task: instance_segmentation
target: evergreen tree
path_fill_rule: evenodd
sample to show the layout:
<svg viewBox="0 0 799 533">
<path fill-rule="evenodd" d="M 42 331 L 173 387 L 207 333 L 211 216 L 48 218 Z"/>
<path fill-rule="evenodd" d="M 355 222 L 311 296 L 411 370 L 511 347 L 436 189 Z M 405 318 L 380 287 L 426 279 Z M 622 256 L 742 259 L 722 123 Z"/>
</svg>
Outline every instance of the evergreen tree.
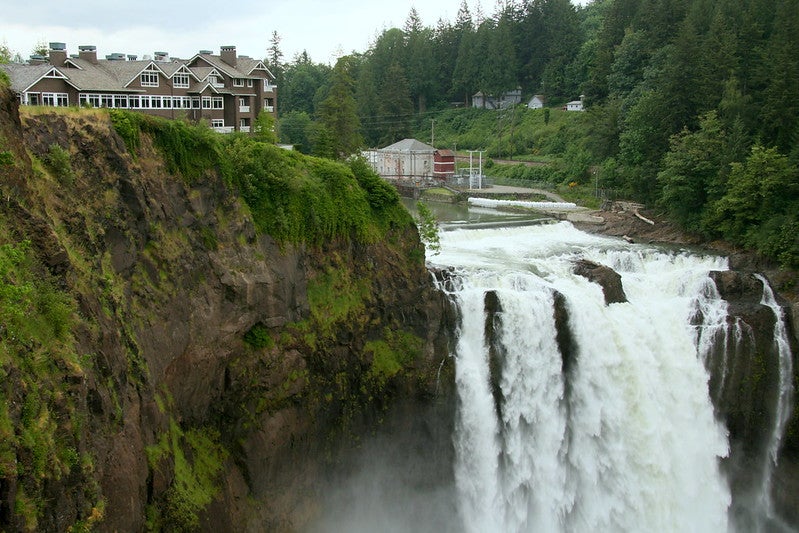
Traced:
<svg viewBox="0 0 799 533">
<path fill-rule="evenodd" d="M 516 77 L 517 67 L 515 49 L 513 40 L 514 20 L 512 7 L 506 7 L 500 15 L 491 33 L 487 48 L 487 55 L 484 62 L 485 67 L 482 76 L 483 83 L 482 87 L 489 95 L 500 96 L 508 91 L 516 89 L 518 85 L 518 81 Z"/>
<path fill-rule="evenodd" d="M 275 74 L 282 69 L 282 62 L 283 54 L 279 46 L 281 39 L 277 31 L 273 31 L 270 40 L 270 45 L 267 50 L 267 63 L 271 70 Z"/>
<path fill-rule="evenodd" d="M 411 130 L 411 119 L 413 112 L 413 105 L 410 93 L 410 88 L 402 67 L 396 63 L 389 68 L 380 92 L 380 119 L 383 125 L 381 129 L 382 133 L 380 140 L 380 145 L 387 145 L 410 136 Z"/>
<path fill-rule="evenodd" d="M 459 101 L 468 106 L 471 101 L 471 96 L 479 85 L 478 77 L 479 73 L 478 61 L 479 53 L 477 49 L 477 34 L 473 31 L 468 31 L 461 36 L 458 53 L 453 73 L 452 87 L 453 99 Z"/>
<path fill-rule="evenodd" d="M 541 17 L 544 22 L 545 36 L 545 59 L 546 63 L 542 75 L 542 88 L 545 94 L 552 96 L 562 96 L 570 99 L 580 95 L 569 94 L 569 88 L 566 84 L 566 70 L 577 55 L 582 43 L 582 38 L 579 22 L 574 7 L 569 0 L 540 0 Z"/>
<path fill-rule="evenodd" d="M 285 81 L 279 87 L 278 109 L 280 115 L 293 111 L 301 111 L 312 116 L 315 112 L 315 101 L 317 93 L 321 88 L 328 85 L 331 69 L 326 65 L 313 63 L 305 51 L 296 57 L 293 63 L 286 65 L 283 76 Z"/>
<path fill-rule="evenodd" d="M 765 47 L 764 64 L 768 65 L 768 81 L 763 94 L 762 123 L 761 131 L 764 142 L 776 146 L 786 154 L 799 143 L 799 39 L 799 0 L 779 0 L 775 17 L 775 27 Z"/>
<path fill-rule="evenodd" d="M 723 189 L 729 164 L 725 133 L 715 112 L 711 112 L 703 117 L 698 132 L 690 132 L 686 129 L 671 138 L 670 150 L 664 157 L 663 168 L 658 175 L 658 180 L 662 189 L 660 202 L 677 222 L 690 231 L 697 232 L 705 230 L 702 224 L 703 215 L 707 202 L 718 200 Z"/>
<path fill-rule="evenodd" d="M 355 153 L 364 143 L 360 133 L 360 122 L 357 112 L 356 102 L 354 96 L 354 83 L 353 72 L 355 68 L 355 58 L 351 56 L 342 56 L 337 62 L 332 72 L 330 90 L 328 95 L 321 103 L 318 112 L 320 127 L 317 138 L 317 145 L 325 147 L 317 152 L 321 155 L 343 158 Z"/>
<path fill-rule="evenodd" d="M 434 85 L 435 73 L 432 48 L 433 42 L 433 34 L 431 30 L 423 27 L 417 11 L 412 8 L 406 21 L 405 28 L 405 44 L 404 65 L 407 75 L 411 96 L 417 104 L 417 108 L 420 113 L 425 112 L 428 99 L 433 98 L 432 91 Z"/>
<path fill-rule="evenodd" d="M 280 117 L 279 124 L 279 135 L 281 142 L 292 145 L 299 151 L 305 153 L 310 153 L 314 147 L 311 141 L 313 137 L 312 121 L 310 116 L 305 111 L 290 111 Z"/>
</svg>

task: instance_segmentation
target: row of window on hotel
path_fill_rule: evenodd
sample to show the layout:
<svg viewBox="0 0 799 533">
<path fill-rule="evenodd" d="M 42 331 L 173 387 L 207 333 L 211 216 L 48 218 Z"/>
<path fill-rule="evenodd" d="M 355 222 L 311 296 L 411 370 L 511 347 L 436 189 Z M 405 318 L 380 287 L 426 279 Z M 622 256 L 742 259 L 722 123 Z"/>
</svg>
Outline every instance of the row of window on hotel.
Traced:
<svg viewBox="0 0 799 533">
<path fill-rule="evenodd" d="M 140 74 L 140 82 L 143 87 L 159 87 L 159 72 L 152 69 L 148 69 Z M 189 74 L 177 73 L 172 76 L 172 86 L 175 88 L 189 88 L 190 84 L 190 79 Z M 249 79 L 233 78 L 233 87 L 240 87 L 253 87 L 253 79 Z M 225 85 L 220 78 L 214 75 L 210 75 L 208 79 L 211 84 L 216 87 L 221 87 Z M 263 79 L 264 89 L 268 91 L 272 89 L 272 85 L 268 79 Z"/>
<path fill-rule="evenodd" d="M 80 93 L 79 98 L 79 104 L 95 107 L 130 109 L 224 109 L 224 99 L 220 96 L 207 97 L 189 96 L 130 95 L 122 95 L 91 93 Z M 28 104 L 62 107 L 70 105 L 67 93 L 41 93 L 41 103 L 37 102 L 36 94 L 29 94 Z M 246 97 L 239 97 L 241 106 L 249 105 Z"/>
</svg>

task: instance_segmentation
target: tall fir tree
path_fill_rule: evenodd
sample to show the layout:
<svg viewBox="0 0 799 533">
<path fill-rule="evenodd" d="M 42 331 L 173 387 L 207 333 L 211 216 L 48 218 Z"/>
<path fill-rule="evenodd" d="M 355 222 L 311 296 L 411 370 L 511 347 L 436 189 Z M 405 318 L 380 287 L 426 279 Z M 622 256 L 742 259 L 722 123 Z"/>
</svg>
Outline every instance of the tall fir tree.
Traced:
<svg viewBox="0 0 799 533">
<path fill-rule="evenodd" d="M 356 152 L 364 144 L 360 132 L 361 124 L 357 113 L 357 109 L 354 93 L 355 89 L 353 76 L 356 64 L 354 56 L 342 56 L 337 62 L 332 72 L 330 89 L 327 97 L 321 102 L 318 112 L 319 122 L 321 127 L 320 136 L 325 142 L 325 155 L 332 155 L 338 158 L 344 158 Z"/>
</svg>

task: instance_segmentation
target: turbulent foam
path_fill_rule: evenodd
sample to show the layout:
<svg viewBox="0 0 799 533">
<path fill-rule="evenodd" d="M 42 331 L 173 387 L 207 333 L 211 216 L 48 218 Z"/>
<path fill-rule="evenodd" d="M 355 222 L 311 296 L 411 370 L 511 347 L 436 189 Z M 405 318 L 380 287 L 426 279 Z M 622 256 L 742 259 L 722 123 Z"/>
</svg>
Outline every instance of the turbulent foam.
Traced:
<svg viewBox="0 0 799 533">
<path fill-rule="evenodd" d="M 726 307 L 707 287 L 707 271 L 727 268 L 722 259 L 661 252 L 579 232 L 568 223 L 541 226 L 449 232 L 441 236 L 441 252 L 429 261 L 455 268 L 463 282 L 452 295 L 459 303 L 462 318 L 457 353 L 456 379 L 460 398 L 456 439 L 456 475 L 464 531 L 726 531 L 730 491 L 717 465 L 728 452 L 726 431 L 714 420 L 696 327 L 690 323 L 701 300 L 708 328 L 717 327 Z M 570 272 L 573 259 L 581 257 L 610 266 L 620 272 L 629 302 L 606 305 L 600 287 Z M 501 301 L 493 342 L 502 359 L 501 408 L 497 411 L 489 382 L 488 349 L 483 331 L 485 320 L 484 293 L 491 290 Z M 565 376 L 556 337 L 553 302 L 555 291 L 565 298 L 571 336 L 576 346 L 575 362 Z"/>
</svg>

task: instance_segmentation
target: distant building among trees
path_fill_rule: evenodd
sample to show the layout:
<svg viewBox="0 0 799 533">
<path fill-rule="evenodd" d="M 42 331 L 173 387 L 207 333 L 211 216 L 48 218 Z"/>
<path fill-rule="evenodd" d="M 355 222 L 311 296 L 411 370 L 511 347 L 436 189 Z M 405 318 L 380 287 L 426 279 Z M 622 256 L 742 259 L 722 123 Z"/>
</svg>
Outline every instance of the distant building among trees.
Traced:
<svg viewBox="0 0 799 533">
<path fill-rule="evenodd" d="M 529 101 L 527 105 L 528 109 L 541 109 L 544 107 L 545 99 L 543 95 L 537 94 L 532 97 Z"/>
<path fill-rule="evenodd" d="M 519 104 L 522 100 L 521 96 L 522 92 L 521 89 L 513 89 L 515 90 L 508 91 L 497 96 L 484 94 L 482 91 L 478 92 L 472 96 L 472 107 L 490 109 L 503 109 L 513 105 Z"/>
</svg>

